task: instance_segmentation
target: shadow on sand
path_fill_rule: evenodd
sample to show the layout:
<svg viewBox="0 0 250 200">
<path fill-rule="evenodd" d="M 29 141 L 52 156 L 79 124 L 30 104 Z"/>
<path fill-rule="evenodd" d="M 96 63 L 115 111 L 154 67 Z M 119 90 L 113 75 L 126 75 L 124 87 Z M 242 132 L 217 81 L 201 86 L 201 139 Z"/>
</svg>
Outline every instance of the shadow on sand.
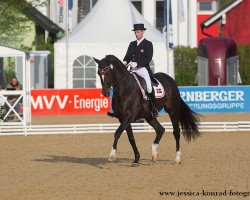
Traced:
<svg viewBox="0 0 250 200">
<path fill-rule="evenodd" d="M 40 162 L 57 163 L 72 163 L 89 165 L 95 167 L 102 168 L 102 166 L 112 162 L 108 162 L 108 158 L 93 158 L 86 157 L 88 158 L 82 158 L 67 156 L 48 155 L 47 155 L 46 154 L 47 158 L 41 159 L 35 159 L 32 161 Z M 132 160 L 127 158 L 118 158 L 117 160 L 112 163 L 128 163 L 132 162 Z"/>
<path fill-rule="evenodd" d="M 116 161 L 112 162 L 109 162 L 107 158 L 86 158 L 82 158 L 67 156 L 48 155 L 47 156 L 46 154 L 47 158 L 41 159 L 34 159 L 33 161 L 39 162 L 58 163 L 68 163 L 83 164 L 88 165 L 102 169 L 104 165 L 112 163 L 117 164 L 120 166 L 126 166 L 131 167 L 131 164 L 133 160 L 128 158 L 117 158 Z M 141 159 L 140 165 L 150 165 L 154 163 L 162 163 L 169 164 L 173 162 L 169 160 L 161 160 L 154 162 L 153 162 L 149 159 Z"/>
</svg>

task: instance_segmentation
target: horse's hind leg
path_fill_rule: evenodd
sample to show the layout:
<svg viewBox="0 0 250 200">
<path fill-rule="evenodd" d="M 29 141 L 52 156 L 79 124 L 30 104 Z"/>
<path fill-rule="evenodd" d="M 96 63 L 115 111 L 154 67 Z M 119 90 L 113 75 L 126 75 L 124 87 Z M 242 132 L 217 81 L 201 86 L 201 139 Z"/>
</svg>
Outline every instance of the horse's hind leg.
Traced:
<svg viewBox="0 0 250 200">
<path fill-rule="evenodd" d="M 152 160 L 155 161 L 156 161 L 157 157 L 158 157 L 157 148 L 160 141 L 164 132 L 165 132 L 165 128 L 160 124 L 156 118 L 148 118 L 150 119 L 146 119 L 146 120 L 150 126 L 151 125 L 154 128 L 156 132 L 156 136 L 154 141 L 152 145 Z"/>
<path fill-rule="evenodd" d="M 134 166 L 138 166 L 139 161 L 140 157 L 140 154 L 137 148 L 135 140 L 132 129 L 131 125 L 130 124 L 126 130 L 129 141 L 133 149 L 135 157 L 135 159 L 132 164 Z"/>
<path fill-rule="evenodd" d="M 173 129 L 173 134 L 175 138 L 176 142 L 176 157 L 174 162 L 178 164 L 180 164 L 181 163 L 180 158 L 181 154 L 180 147 L 180 131 L 179 122 L 179 118 L 178 116 L 174 114 L 171 114 L 169 115 L 172 123 Z"/>
</svg>

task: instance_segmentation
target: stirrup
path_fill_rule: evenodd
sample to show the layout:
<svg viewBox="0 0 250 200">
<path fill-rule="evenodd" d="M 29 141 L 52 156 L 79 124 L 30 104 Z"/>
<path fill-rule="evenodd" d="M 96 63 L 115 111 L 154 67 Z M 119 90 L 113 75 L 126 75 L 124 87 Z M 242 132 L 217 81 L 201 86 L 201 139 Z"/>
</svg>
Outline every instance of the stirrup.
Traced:
<svg viewBox="0 0 250 200">
<path fill-rule="evenodd" d="M 107 115 L 110 117 L 115 117 L 115 113 L 108 112 Z"/>
</svg>

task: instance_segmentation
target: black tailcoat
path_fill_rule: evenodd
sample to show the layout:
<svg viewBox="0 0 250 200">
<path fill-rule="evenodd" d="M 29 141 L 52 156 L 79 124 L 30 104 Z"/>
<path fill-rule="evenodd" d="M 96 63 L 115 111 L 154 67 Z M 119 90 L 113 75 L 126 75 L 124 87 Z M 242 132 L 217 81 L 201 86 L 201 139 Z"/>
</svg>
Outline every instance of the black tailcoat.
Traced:
<svg viewBox="0 0 250 200">
<path fill-rule="evenodd" d="M 133 62 L 137 62 L 137 66 L 138 68 L 142 67 L 146 67 L 150 75 L 152 75 L 153 74 L 150 68 L 150 66 L 149 64 L 152 59 L 153 55 L 153 46 L 151 42 L 145 39 L 144 38 L 142 42 L 137 46 L 137 41 L 132 41 L 129 45 L 127 52 L 123 60 L 127 62 L 128 64 L 131 60 Z"/>
</svg>

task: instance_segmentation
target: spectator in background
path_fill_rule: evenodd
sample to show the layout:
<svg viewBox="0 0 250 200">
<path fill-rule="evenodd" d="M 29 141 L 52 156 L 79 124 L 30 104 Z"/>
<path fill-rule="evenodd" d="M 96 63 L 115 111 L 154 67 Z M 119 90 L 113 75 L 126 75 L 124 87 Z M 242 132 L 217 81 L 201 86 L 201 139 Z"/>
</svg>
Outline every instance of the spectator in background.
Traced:
<svg viewBox="0 0 250 200">
<path fill-rule="evenodd" d="M 22 90 L 23 88 L 20 82 L 18 81 L 16 77 L 11 77 L 11 82 L 6 86 L 6 90 Z M 20 95 L 10 95 L 12 96 L 8 96 L 7 99 L 10 104 L 10 105 L 14 105 L 18 99 Z M 17 103 L 14 108 L 17 113 L 20 113 L 20 105 L 21 104 Z M 9 109 L 9 107 L 5 102 L 4 106 L 5 110 L 5 113 L 7 113 Z M 21 102 L 20 99 L 19 101 Z"/>
</svg>

